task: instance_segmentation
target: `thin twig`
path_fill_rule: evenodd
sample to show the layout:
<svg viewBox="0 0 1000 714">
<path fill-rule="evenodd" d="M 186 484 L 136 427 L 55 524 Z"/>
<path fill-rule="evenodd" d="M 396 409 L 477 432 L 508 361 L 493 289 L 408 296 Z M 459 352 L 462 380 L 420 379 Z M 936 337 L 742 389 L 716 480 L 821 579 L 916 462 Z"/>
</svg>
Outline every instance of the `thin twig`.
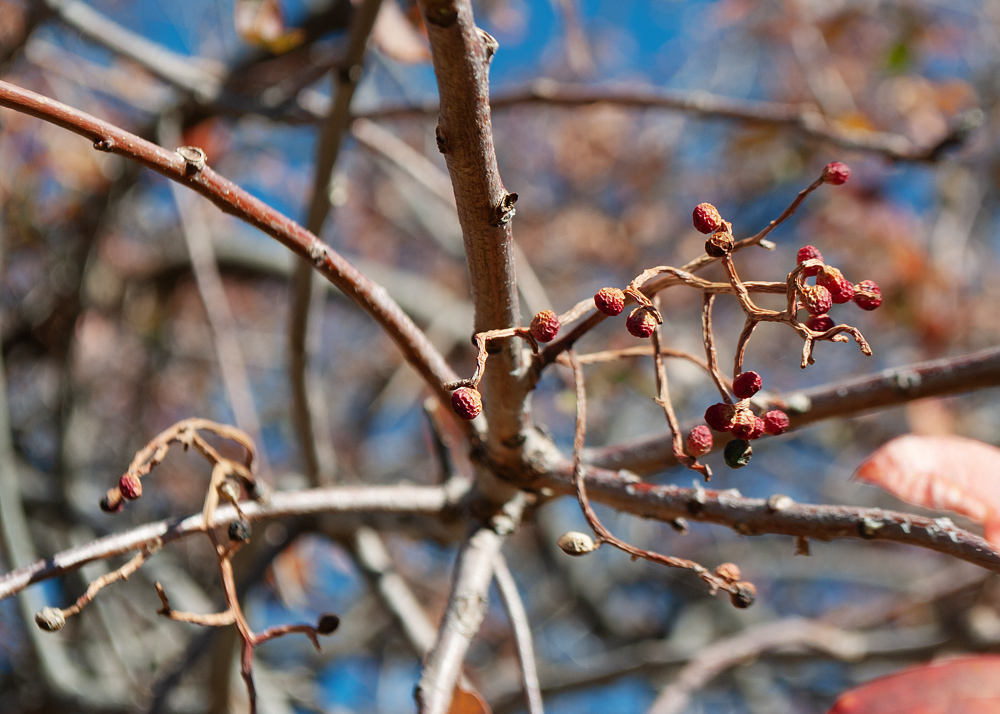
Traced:
<svg viewBox="0 0 1000 714">
<path fill-rule="evenodd" d="M 501 552 L 496 557 L 494 577 L 500 597 L 512 626 L 523 685 L 529 714 L 540 714 L 544 712 L 533 648 L 530 623 L 516 583 Z"/>
</svg>

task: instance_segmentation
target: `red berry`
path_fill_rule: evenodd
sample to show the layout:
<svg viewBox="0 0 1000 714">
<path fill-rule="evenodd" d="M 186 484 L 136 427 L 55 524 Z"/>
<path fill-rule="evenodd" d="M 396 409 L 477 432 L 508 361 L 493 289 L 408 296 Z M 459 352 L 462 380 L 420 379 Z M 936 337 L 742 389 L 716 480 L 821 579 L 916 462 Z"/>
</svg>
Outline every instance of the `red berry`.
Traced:
<svg viewBox="0 0 1000 714">
<path fill-rule="evenodd" d="M 126 473 L 120 478 L 118 486 L 120 493 L 125 499 L 132 500 L 138 499 L 142 494 L 142 486 L 141 481 L 138 475 L 130 473 Z"/>
<path fill-rule="evenodd" d="M 781 410 L 771 410 L 764 414 L 763 418 L 764 426 L 764 430 L 767 434 L 774 435 L 778 435 L 783 433 L 789 428 L 789 420 L 787 415 Z"/>
<path fill-rule="evenodd" d="M 827 288 L 830 292 L 833 303 L 838 304 L 843 304 L 849 302 L 853 299 L 855 291 L 853 285 L 845 278 L 840 270 L 831 266 L 824 266 L 817 275 L 817 284 Z"/>
<path fill-rule="evenodd" d="M 746 399 L 751 397 L 761 389 L 762 385 L 762 380 L 760 375 L 753 371 L 747 371 L 740 374 L 734 379 L 733 384 L 734 394 L 740 399 Z"/>
<path fill-rule="evenodd" d="M 831 162 L 823 169 L 822 176 L 823 181 L 835 185 L 841 185 L 845 183 L 850 179 L 851 171 L 847 165 L 841 162 Z"/>
<path fill-rule="evenodd" d="M 714 232 L 722 225 L 723 221 L 721 216 L 717 209 L 710 203 L 701 203 L 693 210 L 693 226 L 700 232 L 704 234 L 709 234 Z"/>
<path fill-rule="evenodd" d="M 816 260 L 823 261 L 823 258 L 819 250 L 815 246 L 807 245 L 799 249 L 797 256 L 797 263 L 801 264 L 808 260 Z M 803 275 L 809 277 L 815 276 L 820 270 L 821 266 L 814 266 L 803 269 Z"/>
<path fill-rule="evenodd" d="M 882 298 L 880 288 L 874 281 L 868 280 L 863 280 L 855 287 L 854 302 L 861 308 L 868 311 L 877 309 L 882 304 Z"/>
<path fill-rule="evenodd" d="M 833 304 L 832 297 L 828 289 L 819 285 L 807 285 L 802 288 L 800 292 L 803 305 L 807 311 L 814 315 L 819 315 L 827 313 Z"/>
<path fill-rule="evenodd" d="M 459 417 L 465 420 L 471 420 L 476 418 L 482 411 L 482 400 L 481 395 L 476 389 L 467 387 L 462 387 L 453 392 L 451 400 L 453 409 Z"/>
<path fill-rule="evenodd" d="M 713 438 L 710 429 L 704 425 L 699 425 L 692 429 L 688 435 L 686 441 L 686 446 L 688 454 L 694 457 L 699 457 L 711 451 L 713 444 Z"/>
<path fill-rule="evenodd" d="M 705 421 L 712 430 L 720 432 L 727 432 L 731 430 L 732 426 L 732 420 L 735 414 L 735 408 L 731 405 L 722 402 L 711 405 L 704 414 Z"/>
<path fill-rule="evenodd" d="M 811 315 L 807 320 L 805 324 L 810 329 L 817 332 L 825 332 L 835 326 L 834 322 L 827 314 L 823 314 L 819 315 Z"/>
<path fill-rule="evenodd" d="M 754 416 L 754 425 L 752 431 L 744 437 L 749 440 L 754 440 L 760 438 L 765 431 L 766 426 L 764 420 L 760 417 Z"/>
<path fill-rule="evenodd" d="M 623 291 L 617 288 L 605 287 L 598 291 L 594 297 L 595 304 L 598 310 L 607 315 L 612 316 L 617 316 L 624 310 L 625 298 Z"/>
<path fill-rule="evenodd" d="M 738 439 L 743 439 L 756 438 L 751 436 L 757 429 L 756 418 L 749 409 L 743 408 L 737 408 L 732 421 L 731 433 Z"/>
<path fill-rule="evenodd" d="M 651 310 L 640 306 L 632 311 L 627 319 L 626 326 L 629 333 L 638 338 L 648 338 L 653 332 L 658 324 L 655 316 Z"/>
<path fill-rule="evenodd" d="M 557 315 L 552 310 L 544 310 L 537 313 L 532 320 L 530 326 L 530 334 L 539 342 L 550 342 L 559 333 L 560 325 Z"/>
</svg>

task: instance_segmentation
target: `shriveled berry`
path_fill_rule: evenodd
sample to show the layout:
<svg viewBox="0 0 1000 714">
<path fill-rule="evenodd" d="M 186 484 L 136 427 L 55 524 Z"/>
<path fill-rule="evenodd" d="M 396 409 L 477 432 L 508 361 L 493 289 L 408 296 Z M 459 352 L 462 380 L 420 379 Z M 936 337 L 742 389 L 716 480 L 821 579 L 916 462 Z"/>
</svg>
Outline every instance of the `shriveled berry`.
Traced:
<svg viewBox="0 0 1000 714">
<path fill-rule="evenodd" d="M 714 205 L 707 203 L 701 203 L 693 210 L 693 226 L 700 232 L 704 234 L 714 233 L 722 224 L 723 220 L 720 214 Z"/>
<path fill-rule="evenodd" d="M 855 286 L 854 302 L 861 308 L 868 311 L 877 309 L 882 303 L 882 295 L 879 287 L 874 281 L 868 280 L 864 280 Z"/>
<path fill-rule="evenodd" d="M 740 580 L 741 574 L 740 567 L 734 563 L 729 562 L 718 565 L 715 571 L 715 576 L 732 583 Z"/>
<path fill-rule="evenodd" d="M 251 534 L 251 527 L 249 521 L 242 517 L 229 524 L 228 533 L 229 540 L 235 542 L 248 542 Z"/>
<path fill-rule="evenodd" d="M 119 480 L 118 488 L 121 494 L 125 499 L 132 500 L 140 498 L 142 494 L 142 484 L 139 476 L 132 473 L 126 473 Z"/>
<path fill-rule="evenodd" d="M 756 596 L 756 588 L 752 583 L 744 581 L 734 582 L 734 590 L 730 592 L 731 603 L 736 607 L 742 609 L 748 608 L 755 602 Z"/>
<path fill-rule="evenodd" d="M 338 615 L 331 613 L 324 613 L 319 619 L 316 628 L 317 632 L 322 635 L 328 635 L 333 633 L 339 626 L 341 620 Z"/>
<path fill-rule="evenodd" d="M 731 433 L 738 439 L 750 439 L 756 428 L 755 415 L 747 408 L 737 407 L 732 420 Z"/>
<path fill-rule="evenodd" d="M 103 512 L 111 514 L 121 512 L 124 508 L 124 500 L 118 488 L 112 488 L 104 495 L 99 504 L 100 508 Z"/>
<path fill-rule="evenodd" d="M 851 171 L 847 165 L 841 162 L 832 162 L 824 167 L 822 174 L 822 178 L 825 183 L 829 183 L 835 185 L 841 185 L 845 183 L 850 179 Z"/>
<path fill-rule="evenodd" d="M 705 244 L 705 251 L 708 256 L 715 258 L 720 258 L 731 253 L 734 246 L 734 239 L 732 233 L 727 230 L 719 230 L 712 234 Z"/>
<path fill-rule="evenodd" d="M 767 412 L 763 415 L 764 429 L 765 433 L 772 435 L 779 435 L 785 432 L 789 426 L 789 419 L 786 413 L 780 410 L 772 410 Z"/>
<path fill-rule="evenodd" d="M 460 418 L 467 420 L 475 419 L 482 412 L 482 400 L 481 395 L 476 389 L 467 387 L 461 387 L 452 394 L 451 400 L 453 409 Z"/>
<path fill-rule="evenodd" d="M 765 425 L 764 420 L 760 417 L 754 416 L 754 422 L 753 429 L 745 438 L 749 440 L 754 440 L 759 438 L 765 433 Z"/>
<path fill-rule="evenodd" d="M 720 432 L 729 432 L 732 428 L 732 423 L 736 410 L 732 405 L 720 402 L 712 405 L 707 409 L 704 415 L 705 421 L 712 430 Z"/>
<path fill-rule="evenodd" d="M 760 375 L 754 371 L 745 371 L 737 376 L 733 382 L 733 386 L 734 394 L 740 399 L 748 399 L 758 392 L 762 386 L 762 379 Z"/>
<path fill-rule="evenodd" d="M 581 556 L 589 553 L 593 551 L 598 547 L 594 540 L 589 535 L 579 532 L 571 531 L 564 534 L 558 539 L 557 543 L 561 550 L 569 555 L 576 556 Z"/>
<path fill-rule="evenodd" d="M 559 333 L 560 325 L 557 315 L 552 310 L 544 310 L 537 313 L 533 318 L 530 325 L 530 331 L 532 336 L 539 342 L 550 342 Z"/>
<path fill-rule="evenodd" d="M 686 440 L 686 446 L 688 454 L 694 457 L 699 457 L 711 451 L 713 444 L 713 438 L 710 429 L 704 425 L 700 425 L 693 428 L 689 433 Z"/>
<path fill-rule="evenodd" d="M 66 621 L 64 612 L 60 609 L 52 607 L 45 607 L 35 614 L 34 619 L 36 624 L 40 629 L 51 632 L 58 631 L 65 625 Z"/>
<path fill-rule="evenodd" d="M 820 315 L 811 315 L 805 323 L 808 328 L 814 331 L 821 332 L 825 332 L 835 326 L 834 321 L 826 314 Z"/>
<path fill-rule="evenodd" d="M 632 311 L 627 319 L 626 326 L 629 333 L 638 338 L 648 338 L 653 332 L 658 324 L 655 315 L 648 308 L 640 306 Z"/>
<path fill-rule="evenodd" d="M 839 269 L 831 266 L 824 266 L 817 275 L 817 284 L 827 288 L 830 292 L 833 303 L 838 304 L 843 304 L 852 300 L 855 292 L 854 287 L 843 275 Z"/>
<path fill-rule="evenodd" d="M 833 305 L 832 297 L 828 289 L 820 285 L 806 285 L 800 291 L 800 293 L 803 305 L 807 311 L 814 315 L 826 314 Z"/>
<path fill-rule="evenodd" d="M 605 287 L 598 291 L 594 297 L 595 304 L 598 310 L 607 315 L 612 316 L 617 316 L 623 311 L 625 303 L 625 295 L 621 289 L 610 287 Z"/>
<path fill-rule="evenodd" d="M 725 460 L 728 466 L 734 469 L 741 468 L 747 464 L 752 456 L 752 448 L 747 440 L 739 439 L 734 439 L 727 444 L 724 451 Z"/>
<path fill-rule="evenodd" d="M 816 260 L 823 261 L 823 258 L 818 248 L 811 245 L 806 245 L 799 249 L 797 253 L 797 263 L 801 264 L 809 260 Z M 803 274 L 808 277 L 816 276 L 822 266 L 812 266 L 804 269 Z"/>
</svg>

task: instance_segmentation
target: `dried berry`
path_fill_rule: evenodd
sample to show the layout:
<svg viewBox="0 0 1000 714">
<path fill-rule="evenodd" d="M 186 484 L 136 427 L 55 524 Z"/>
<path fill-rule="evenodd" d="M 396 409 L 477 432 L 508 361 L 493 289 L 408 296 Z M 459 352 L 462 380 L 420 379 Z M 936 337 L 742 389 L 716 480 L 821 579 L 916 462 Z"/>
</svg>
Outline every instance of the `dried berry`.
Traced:
<svg viewBox="0 0 1000 714">
<path fill-rule="evenodd" d="M 722 402 L 711 405 L 704 414 L 705 421 L 712 430 L 720 432 L 729 432 L 732 427 L 732 421 L 735 414 L 735 408 L 731 405 Z"/>
<path fill-rule="evenodd" d="M 237 542 L 248 542 L 251 534 L 251 526 L 247 519 L 241 517 L 229 524 L 228 535 L 230 541 Z"/>
<path fill-rule="evenodd" d="M 566 554 L 574 556 L 580 556 L 591 552 L 597 548 L 597 545 L 589 535 L 579 532 L 571 531 L 564 534 L 558 539 L 557 544 Z"/>
<path fill-rule="evenodd" d="M 121 494 L 125 499 L 132 500 L 140 498 L 142 494 L 142 484 L 139 476 L 132 473 L 126 473 L 119 480 L 118 488 Z"/>
<path fill-rule="evenodd" d="M 65 615 L 61 609 L 50 607 L 46 607 L 36 613 L 34 617 L 36 624 L 40 629 L 51 632 L 60 630 L 66 623 Z"/>
<path fill-rule="evenodd" d="M 598 291 L 594 297 L 595 304 L 598 310 L 607 315 L 612 316 L 617 316 L 623 311 L 625 303 L 625 295 L 621 289 L 610 287 L 605 287 Z"/>
<path fill-rule="evenodd" d="M 321 616 L 316 627 L 317 632 L 322 635 L 328 635 L 333 633 L 339 626 L 341 620 L 338 615 L 331 613 L 326 613 Z"/>
<path fill-rule="evenodd" d="M 756 588 L 752 583 L 744 581 L 734 583 L 734 590 L 730 592 L 731 603 L 736 607 L 742 609 L 748 608 L 755 602 L 756 596 Z"/>
<path fill-rule="evenodd" d="M 817 285 L 821 285 L 829 290 L 833 303 L 838 304 L 843 304 L 852 300 L 854 296 L 855 292 L 854 286 L 845 278 L 840 270 L 831 266 L 824 266 L 817 275 Z"/>
<path fill-rule="evenodd" d="M 747 440 L 740 439 L 734 439 L 726 445 L 724 453 L 726 464 L 735 469 L 741 468 L 747 464 L 752 456 L 752 448 Z"/>
<path fill-rule="evenodd" d="M 756 418 L 749 409 L 737 407 L 732 420 L 731 433 L 738 439 L 749 439 L 756 429 Z"/>
<path fill-rule="evenodd" d="M 732 583 L 740 580 L 741 572 L 739 566 L 734 563 L 729 562 L 718 565 L 715 571 L 715 576 Z"/>
<path fill-rule="evenodd" d="M 789 426 L 789 419 L 786 413 L 780 410 L 772 410 L 765 413 L 763 417 L 764 426 L 764 430 L 767 434 L 774 435 L 779 435 L 785 432 Z"/>
<path fill-rule="evenodd" d="M 882 295 L 879 287 L 874 281 L 868 280 L 864 280 L 855 286 L 854 302 L 861 308 L 868 311 L 877 309 L 882 303 Z"/>
<path fill-rule="evenodd" d="M 534 339 L 543 343 L 550 342 L 559 333 L 560 325 L 557 315 L 552 310 L 544 310 L 537 313 L 533 318 L 530 325 L 530 332 Z"/>
<path fill-rule="evenodd" d="M 740 399 L 748 399 L 758 392 L 762 386 L 762 380 L 760 375 L 754 371 L 747 371 L 738 375 L 733 382 L 733 390 L 735 395 Z"/>
<path fill-rule="evenodd" d="M 700 232 L 704 234 L 714 233 L 723 223 L 723 219 L 717 209 L 711 203 L 701 203 L 693 210 L 693 226 Z"/>
<path fill-rule="evenodd" d="M 832 162 L 824 167 L 822 174 L 822 178 L 825 183 L 829 183 L 835 185 L 841 185 L 845 183 L 850 179 L 851 171 L 847 165 L 841 162 Z"/>
<path fill-rule="evenodd" d="M 749 440 L 754 440 L 760 438 L 765 432 L 765 421 L 760 417 L 754 416 L 754 422 L 753 429 L 745 438 Z"/>
<path fill-rule="evenodd" d="M 467 387 L 461 387 L 452 394 L 451 400 L 453 409 L 460 418 L 467 420 L 475 419 L 482 412 L 482 400 L 481 395 L 476 389 Z"/>
<path fill-rule="evenodd" d="M 797 263 L 801 264 L 809 260 L 816 260 L 823 261 L 823 258 L 818 248 L 811 245 L 806 245 L 799 249 L 797 256 Z M 812 266 L 803 269 L 803 274 L 808 277 L 816 276 L 822 266 Z"/>
<path fill-rule="evenodd" d="M 112 488 L 104 495 L 99 504 L 102 511 L 109 514 L 118 513 L 124 509 L 124 500 L 118 488 Z"/>
<path fill-rule="evenodd" d="M 819 285 L 806 285 L 800 290 L 801 300 L 803 305 L 807 311 L 814 315 L 826 314 L 833 305 L 832 297 L 828 289 Z"/>
<path fill-rule="evenodd" d="M 734 245 L 734 239 L 732 234 L 726 230 L 721 230 L 712 234 L 705 244 L 705 251 L 708 256 L 715 258 L 720 258 L 731 253 Z"/>
<path fill-rule="evenodd" d="M 658 324 L 655 315 L 648 308 L 640 306 L 633 310 L 627 318 L 626 326 L 629 333 L 638 338 L 648 338 L 653 332 Z"/>
<path fill-rule="evenodd" d="M 805 323 L 808 328 L 814 331 L 821 332 L 825 332 L 835 326 L 834 321 L 826 314 L 820 315 L 811 315 Z"/>
<path fill-rule="evenodd" d="M 710 429 L 704 425 L 700 425 L 693 428 L 689 433 L 686 440 L 686 445 L 687 453 L 694 457 L 699 457 L 711 451 L 713 444 L 713 438 Z"/>
</svg>

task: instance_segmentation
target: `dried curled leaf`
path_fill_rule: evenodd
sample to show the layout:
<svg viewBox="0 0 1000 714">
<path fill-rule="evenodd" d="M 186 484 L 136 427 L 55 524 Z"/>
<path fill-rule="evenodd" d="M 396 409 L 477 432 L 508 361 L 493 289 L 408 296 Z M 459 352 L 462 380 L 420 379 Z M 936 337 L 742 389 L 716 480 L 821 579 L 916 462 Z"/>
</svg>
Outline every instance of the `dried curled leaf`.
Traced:
<svg viewBox="0 0 1000 714">
<path fill-rule="evenodd" d="M 858 480 L 880 487 L 904 501 L 930 509 L 953 511 L 983 524 L 986 538 L 1000 548 L 1000 448 L 971 439 L 955 436 L 931 436 L 905 435 L 891 440 L 873 453 L 858 469 L 855 476 Z"/>
<path fill-rule="evenodd" d="M 477 692 L 463 688 L 464 687 L 460 684 L 455 688 L 451 705 L 448 714 L 491 714 L 492 710 L 486 702 Z"/>
<path fill-rule="evenodd" d="M 964 714 L 993 714 L 1000 711 L 1000 655 L 982 655 L 954 659 L 938 663 L 918 666 L 887 676 L 876 679 L 846 692 L 840 696 L 827 714 L 950 714 L 960 712 Z"/>
</svg>

